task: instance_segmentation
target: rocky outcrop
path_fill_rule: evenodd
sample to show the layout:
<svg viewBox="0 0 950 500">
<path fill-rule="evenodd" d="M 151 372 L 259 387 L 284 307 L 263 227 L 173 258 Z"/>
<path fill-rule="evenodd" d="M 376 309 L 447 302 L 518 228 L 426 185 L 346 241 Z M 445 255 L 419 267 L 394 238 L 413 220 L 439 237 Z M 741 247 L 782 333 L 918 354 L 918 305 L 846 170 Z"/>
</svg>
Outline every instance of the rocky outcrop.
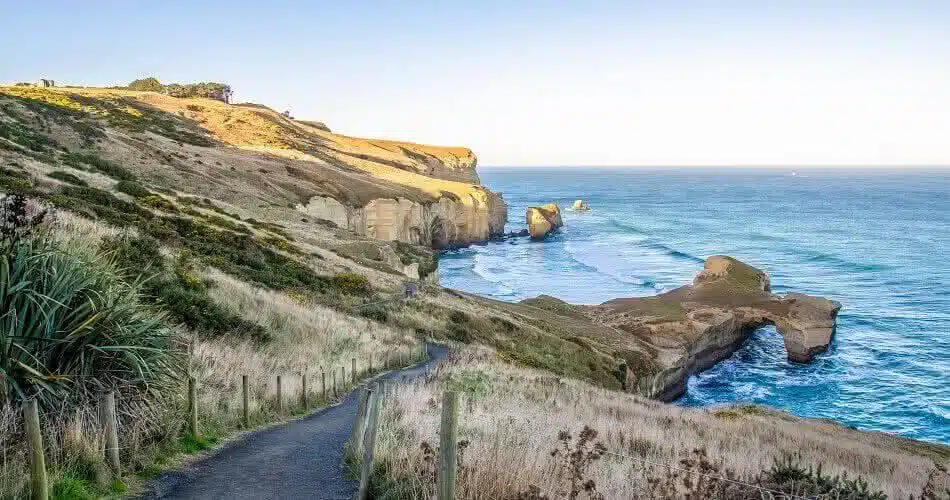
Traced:
<svg viewBox="0 0 950 500">
<path fill-rule="evenodd" d="M 182 99 L 156 93 L 127 91 L 116 89 L 71 89 L 108 102 L 133 102 L 180 117 L 191 133 L 200 133 L 213 147 L 215 156 L 225 161 L 207 162 L 205 156 L 192 170 L 199 171 L 205 180 L 210 177 L 228 177 L 217 182 L 206 182 L 194 188 L 204 196 L 237 200 L 236 205 L 253 210 L 260 209 L 262 199 L 272 206 L 291 206 L 312 216 L 378 239 L 403 241 L 437 247 L 482 242 L 502 233 L 508 212 L 501 197 L 480 185 L 476 170 L 477 158 L 469 148 L 436 146 L 407 142 L 353 137 L 331 132 L 322 122 L 292 119 L 265 106 L 250 104 L 233 105 L 219 101 Z M 134 160 L 125 158 L 123 164 Z"/>
<path fill-rule="evenodd" d="M 796 293 L 780 296 L 770 293 L 770 280 L 767 273 L 729 257 L 715 256 L 706 260 L 704 267 L 691 284 L 654 297 L 615 299 L 598 306 L 589 306 L 588 311 L 595 322 L 621 332 L 626 336 L 616 341 L 624 345 L 621 354 L 631 359 L 650 359 L 651 370 L 637 370 L 636 362 L 631 360 L 634 376 L 631 386 L 639 393 L 667 401 L 674 400 L 685 392 L 687 378 L 708 368 L 732 355 L 755 330 L 771 323 L 784 338 L 788 360 L 805 364 L 827 348 L 834 334 L 840 303 L 819 297 Z"/>
<path fill-rule="evenodd" d="M 547 236 L 550 232 L 558 229 L 564 225 L 560 213 L 560 209 L 558 205 L 554 203 L 550 203 L 540 207 L 528 207 L 526 213 L 526 221 L 531 239 L 540 240 Z"/>
<path fill-rule="evenodd" d="M 571 211 L 589 211 L 591 210 L 590 206 L 580 199 L 574 201 L 571 207 Z"/>
<path fill-rule="evenodd" d="M 377 198 L 360 207 L 349 207 L 331 197 L 313 197 L 308 204 L 296 207 L 301 211 L 313 217 L 332 221 L 338 226 L 381 240 L 399 241 L 439 248 L 455 245 L 463 245 L 484 241 L 503 233 L 507 215 L 507 209 L 501 196 L 483 189 L 482 196 L 472 196 L 463 201 L 449 196 L 444 196 L 432 201 L 419 201 L 407 198 Z"/>
</svg>

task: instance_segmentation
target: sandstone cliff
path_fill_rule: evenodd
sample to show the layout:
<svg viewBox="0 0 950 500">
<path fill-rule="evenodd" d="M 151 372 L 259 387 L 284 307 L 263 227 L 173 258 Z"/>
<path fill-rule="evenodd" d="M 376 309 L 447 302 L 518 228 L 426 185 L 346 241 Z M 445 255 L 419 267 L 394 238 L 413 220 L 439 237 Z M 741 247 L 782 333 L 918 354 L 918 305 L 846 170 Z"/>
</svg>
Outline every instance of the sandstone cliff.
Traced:
<svg viewBox="0 0 950 500">
<path fill-rule="evenodd" d="M 0 98 L 39 101 L 103 119 L 110 124 L 109 139 L 100 143 L 96 154 L 163 182 L 178 179 L 186 192 L 232 202 L 251 211 L 270 206 L 294 207 L 309 219 L 325 220 L 374 238 L 422 244 L 437 247 L 478 242 L 502 233 L 508 212 L 501 196 L 479 185 L 475 155 L 467 148 L 430 146 L 398 141 L 365 139 L 335 134 L 320 122 L 291 119 L 264 106 L 247 104 L 234 105 L 208 99 L 184 99 L 151 92 L 88 88 L 52 89 L 0 87 Z M 64 142 L 73 138 L 77 130 L 53 130 Z"/>
<path fill-rule="evenodd" d="M 589 308 L 595 322 L 626 332 L 640 351 L 649 353 L 658 368 L 651 373 L 631 374 L 631 385 L 637 392 L 664 400 L 674 400 L 685 392 L 686 379 L 728 357 L 759 327 L 772 323 L 784 338 L 788 360 L 805 364 L 825 350 L 832 338 L 841 304 L 827 299 L 796 293 L 779 296 L 770 293 L 770 281 L 767 274 L 730 257 L 714 256 L 706 260 L 704 270 L 697 275 L 692 284 L 654 297 L 617 299 Z M 637 362 L 639 353 L 630 359 L 631 366 Z"/>
<path fill-rule="evenodd" d="M 526 221 L 531 239 L 539 240 L 544 238 L 551 232 L 558 229 L 564 225 L 560 213 L 560 207 L 554 203 L 550 203 L 540 207 L 528 207 L 526 211 Z"/>
</svg>

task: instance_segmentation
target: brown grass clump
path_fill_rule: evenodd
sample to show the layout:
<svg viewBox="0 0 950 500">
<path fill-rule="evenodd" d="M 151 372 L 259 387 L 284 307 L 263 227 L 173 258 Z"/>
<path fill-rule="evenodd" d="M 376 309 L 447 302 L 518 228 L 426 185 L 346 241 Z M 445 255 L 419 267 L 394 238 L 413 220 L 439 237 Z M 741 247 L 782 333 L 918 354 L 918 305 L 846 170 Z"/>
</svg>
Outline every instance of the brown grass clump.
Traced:
<svg viewBox="0 0 950 500">
<path fill-rule="evenodd" d="M 672 480 L 672 498 L 683 498 L 689 490 L 684 480 L 694 487 L 729 489 L 722 485 L 697 485 L 695 476 L 673 475 L 663 464 L 699 471 L 710 469 L 739 478 L 758 476 L 775 465 L 777 459 L 794 455 L 805 467 L 822 465 L 823 474 L 864 478 L 870 491 L 883 491 L 893 499 L 920 495 L 931 473 L 940 477 L 932 482 L 939 485 L 950 481 L 938 468 L 950 461 L 950 448 L 916 442 L 881 433 L 855 431 L 823 421 L 806 420 L 764 408 L 704 411 L 668 405 L 527 369 L 516 368 L 496 361 L 492 352 L 467 349 L 426 379 L 400 388 L 383 414 L 377 452 L 392 482 L 411 495 L 431 496 L 434 485 L 417 471 L 426 469 L 425 447 L 437 447 L 440 392 L 448 388 L 463 392 L 459 436 L 468 443 L 459 475 L 459 498 L 565 498 L 580 487 L 580 498 L 653 498 Z M 597 455 L 578 469 L 560 458 L 578 452 Z M 603 445 L 603 453 L 593 447 Z"/>
</svg>

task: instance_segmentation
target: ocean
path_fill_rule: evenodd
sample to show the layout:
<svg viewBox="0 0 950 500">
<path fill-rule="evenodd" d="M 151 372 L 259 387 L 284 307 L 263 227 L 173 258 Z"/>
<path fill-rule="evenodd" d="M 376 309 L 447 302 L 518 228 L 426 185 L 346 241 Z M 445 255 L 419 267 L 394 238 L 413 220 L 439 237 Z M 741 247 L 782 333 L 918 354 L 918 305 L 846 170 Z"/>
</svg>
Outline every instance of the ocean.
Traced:
<svg viewBox="0 0 950 500">
<path fill-rule="evenodd" d="M 832 298 L 843 303 L 835 339 L 829 350 L 806 366 L 787 363 L 781 337 L 772 326 L 757 331 L 731 358 L 689 380 L 687 394 L 676 403 L 690 407 L 745 402 L 775 406 L 800 416 L 830 418 L 851 426 L 950 444 L 950 170 L 891 172 L 868 170 L 637 169 L 603 168 L 479 168 L 482 183 L 503 194 L 509 205 L 508 232 L 523 229 L 525 207 L 554 201 L 562 207 L 565 228 L 541 243 L 519 237 L 442 252 L 439 275 L 443 285 L 512 302 L 545 293 L 575 303 L 596 304 L 612 298 L 655 294 L 690 282 L 708 256 L 725 253 L 769 272 L 775 293 L 794 291 Z M 582 199 L 594 209 L 589 212 L 566 211 L 574 199 Z"/>
</svg>

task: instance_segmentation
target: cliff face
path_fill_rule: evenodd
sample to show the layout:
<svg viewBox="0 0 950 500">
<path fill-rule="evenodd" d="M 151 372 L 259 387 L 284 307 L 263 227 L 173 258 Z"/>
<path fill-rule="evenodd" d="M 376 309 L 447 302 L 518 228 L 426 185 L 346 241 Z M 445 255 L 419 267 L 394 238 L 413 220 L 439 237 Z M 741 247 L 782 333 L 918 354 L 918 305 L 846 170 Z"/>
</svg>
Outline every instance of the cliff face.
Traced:
<svg viewBox="0 0 950 500">
<path fill-rule="evenodd" d="M 347 206 L 332 198 L 315 196 L 307 204 L 298 206 L 299 211 L 314 217 L 331 221 L 337 225 L 380 240 L 400 241 L 440 248 L 452 245 L 463 245 L 486 240 L 492 236 L 503 232 L 507 209 L 500 196 L 487 190 L 479 190 L 472 193 L 466 201 L 444 196 L 433 202 L 421 202 L 407 198 L 375 198 L 364 206 L 354 207 Z"/>
<path fill-rule="evenodd" d="M 825 350 L 832 338 L 841 304 L 827 299 L 794 293 L 779 297 L 770 293 L 770 280 L 766 273 L 729 257 L 715 256 L 707 259 L 704 267 L 691 284 L 654 297 L 612 300 L 591 308 L 595 321 L 628 333 L 633 341 L 650 353 L 657 363 L 657 371 L 632 376 L 631 387 L 641 394 L 667 401 L 675 399 L 685 392 L 687 378 L 708 368 L 732 355 L 755 329 L 773 323 L 784 339 L 788 359 L 793 362 L 806 363 Z"/>
<path fill-rule="evenodd" d="M 108 89 L 39 89 L 6 87 L 0 93 L 15 99 L 36 100 L 106 120 L 113 132 L 97 147 L 102 157 L 167 178 L 188 177 L 186 186 L 197 194 L 223 200 L 238 199 L 253 211 L 271 205 L 290 206 L 316 219 L 323 219 L 374 238 L 423 244 L 437 247 L 479 242 L 502 232 L 508 211 L 501 196 L 479 185 L 475 155 L 468 148 L 431 146 L 406 142 L 357 138 L 333 133 L 320 122 L 293 120 L 264 106 L 247 104 L 234 105 L 207 99 L 183 99 L 155 93 Z M 184 136 L 203 146 L 198 152 L 184 152 L 185 144 L 164 141 Z M 216 157 L 216 161 L 190 161 L 190 157 Z"/>
</svg>

